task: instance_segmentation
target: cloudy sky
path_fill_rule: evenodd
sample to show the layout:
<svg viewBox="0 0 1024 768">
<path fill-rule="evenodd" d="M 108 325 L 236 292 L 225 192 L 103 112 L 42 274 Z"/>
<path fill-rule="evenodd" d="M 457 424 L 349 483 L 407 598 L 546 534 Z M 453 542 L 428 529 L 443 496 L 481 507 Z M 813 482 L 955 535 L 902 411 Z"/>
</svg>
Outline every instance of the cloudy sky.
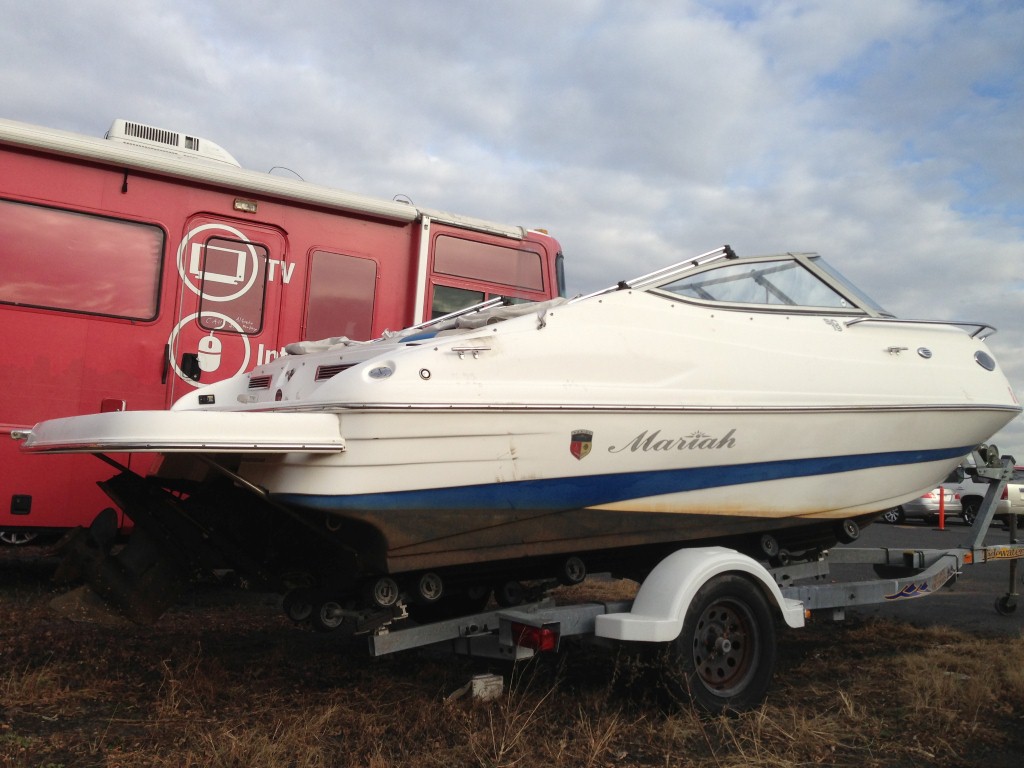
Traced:
<svg viewBox="0 0 1024 768">
<path fill-rule="evenodd" d="M 899 316 L 988 321 L 1000 330 L 989 342 L 1024 398 L 1024 5 L 1018 0 L 531 0 L 486 2 L 409 0 L 178 0 L 174 3 L 145 0 L 0 0 L 0 116 L 99 136 L 119 117 L 204 136 L 226 147 L 245 167 L 261 170 L 284 165 L 310 181 L 385 198 L 401 193 L 422 206 L 550 230 L 565 249 L 570 293 L 589 291 L 728 242 L 742 256 L 796 249 L 817 251 Z M 1024 461 L 1024 418 L 999 435 L 999 446 Z"/>
</svg>

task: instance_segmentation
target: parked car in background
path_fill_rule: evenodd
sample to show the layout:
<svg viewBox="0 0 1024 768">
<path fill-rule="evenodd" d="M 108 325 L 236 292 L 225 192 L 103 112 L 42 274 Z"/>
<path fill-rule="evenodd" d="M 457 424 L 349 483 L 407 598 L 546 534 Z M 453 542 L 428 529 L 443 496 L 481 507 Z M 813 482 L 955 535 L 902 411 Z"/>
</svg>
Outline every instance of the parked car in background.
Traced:
<svg viewBox="0 0 1024 768">
<path fill-rule="evenodd" d="M 967 474 L 962 481 L 943 483 L 944 487 L 952 491 L 956 496 L 964 521 L 969 525 L 973 524 L 988 487 L 988 483 L 979 480 Z M 1010 514 L 1018 515 L 1018 528 L 1024 521 L 1024 472 L 1024 468 L 1016 467 L 1013 478 L 1005 487 L 996 509 L 995 518 L 1009 526 Z"/>
<path fill-rule="evenodd" d="M 887 510 L 882 513 L 881 519 L 894 525 L 909 520 L 921 520 L 927 523 L 933 523 L 939 521 L 940 511 L 944 511 L 947 520 L 952 516 L 961 516 L 961 508 L 954 490 L 940 486 L 925 493 L 917 499 Z"/>
</svg>

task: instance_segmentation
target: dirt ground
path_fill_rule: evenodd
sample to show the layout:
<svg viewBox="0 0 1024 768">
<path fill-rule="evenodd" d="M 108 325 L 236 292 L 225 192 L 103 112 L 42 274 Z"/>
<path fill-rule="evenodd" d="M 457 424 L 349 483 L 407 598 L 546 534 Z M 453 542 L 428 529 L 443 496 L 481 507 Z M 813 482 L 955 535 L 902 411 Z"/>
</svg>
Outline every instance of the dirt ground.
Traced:
<svg viewBox="0 0 1024 768">
<path fill-rule="evenodd" d="M 45 768 L 88 766 L 611 766 L 915 766 L 1019 766 L 1024 744 L 1024 640 L 872 619 L 820 624 L 780 634 L 780 656 L 769 702 L 752 712 L 726 717 L 701 716 L 682 702 L 667 700 L 633 659 L 599 648 L 570 645 L 556 657 L 513 666 L 458 658 L 430 651 L 409 652 L 370 659 L 363 643 L 293 625 L 282 615 L 279 598 L 211 586 L 197 588 L 153 626 L 75 620 L 55 614 L 50 603 L 64 592 L 48 581 L 52 565 L 42 549 L 0 559 L 0 767 Z M 453 695 L 476 674 L 487 672 L 503 675 L 505 692 L 490 703 Z"/>
</svg>

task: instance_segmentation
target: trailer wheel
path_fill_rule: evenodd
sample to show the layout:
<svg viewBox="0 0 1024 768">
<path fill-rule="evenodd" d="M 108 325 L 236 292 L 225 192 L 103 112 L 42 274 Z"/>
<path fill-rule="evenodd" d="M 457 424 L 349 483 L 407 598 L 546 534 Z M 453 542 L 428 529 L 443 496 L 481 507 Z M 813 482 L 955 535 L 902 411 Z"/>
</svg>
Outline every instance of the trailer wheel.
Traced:
<svg viewBox="0 0 1024 768">
<path fill-rule="evenodd" d="M 421 575 L 417 582 L 417 595 L 419 599 L 426 603 L 433 603 L 437 601 L 441 598 L 444 591 L 444 586 L 441 578 L 437 573 L 429 572 Z"/>
<path fill-rule="evenodd" d="M 571 586 L 582 583 L 585 579 L 587 575 L 587 570 L 584 562 L 579 556 L 569 556 L 562 564 L 559 579 L 560 583 L 567 586 Z"/>
<path fill-rule="evenodd" d="M 285 595 L 283 602 L 283 609 L 288 618 L 295 623 L 300 624 L 310 619 L 313 613 L 314 603 L 310 590 L 301 588 L 292 590 Z"/>
<path fill-rule="evenodd" d="M 525 589 L 521 583 L 517 581 L 512 580 L 496 585 L 494 591 L 495 599 L 499 606 L 504 607 L 514 607 L 523 603 L 525 599 L 526 595 Z"/>
<path fill-rule="evenodd" d="M 389 577 L 381 577 L 373 581 L 370 587 L 370 598 L 375 606 L 382 608 L 390 608 L 398 602 L 400 595 L 400 590 L 398 585 L 395 580 Z"/>
<path fill-rule="evenodd" d="M 995 608 L 998 613 L 1005 616 L 1011 615 L 1017 610 L 1017 603 L 1016 596 L 1007 594 L 1000 597 L 995 601 Z"/>
<path fill-rule="evenodd" d="M 338 602 L 331 600 L 326 600 L 321 603 L 312 611 L 311 622 L 314 629 L 321 632 L 331 632 L 337 630 L 344 622 L 344 609 Z"/>
<path fill-rule="evenodd" d="M 770 559 L 778 556 L 780 552 L 780 546 L 778 541 L 775 536 L 766 533 L 761 536 L 759 540 L 761 552 Z"/>
<path fill-rule="evenodd" d="M 671 656 L 674 667 L 666 682 L 672 694 L 688 698 L 700 708 L 715 714 L 726 710 L 745 710 L 757 705 L 764 699 L 772 678 L 776 655 L 774 619 L 763 593 L 746 578 L 727 574 L 710 580 L 699 589 L 689 607 L 679 636 L 673 645 Z"/>
<path fill-rule="evenodd" d="M 837 537 L 841 543 L 851 543 L 857 540 L 860 535 L 860 527 L 855 520 L 847 519 L 841 522 L 837 529 Z"/>
</svg>

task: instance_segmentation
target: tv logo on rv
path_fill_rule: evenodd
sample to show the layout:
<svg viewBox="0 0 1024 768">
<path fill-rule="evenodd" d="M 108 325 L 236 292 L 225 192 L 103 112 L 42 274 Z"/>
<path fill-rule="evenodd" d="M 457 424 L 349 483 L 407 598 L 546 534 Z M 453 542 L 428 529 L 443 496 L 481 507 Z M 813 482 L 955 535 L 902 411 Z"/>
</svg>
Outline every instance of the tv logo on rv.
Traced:
<svg viewBox="0 0 1024 768">
<path fill-rule="evenodd" d="M 246 274 L 246 252 L 239 248 L 230 248 L 220 245 L 205 244 L 194 241 L 191 246 L 189 269 L 190 274 L 201 280 L 226 284 L 236 286 L 244 281 Z M 218 273 L 214 268 L 218 266 L 232 266 L 233 260 L 233 268 L 226 273 Z M 228 258 L 216 258 L 223 255 Z"/>
</svg>

